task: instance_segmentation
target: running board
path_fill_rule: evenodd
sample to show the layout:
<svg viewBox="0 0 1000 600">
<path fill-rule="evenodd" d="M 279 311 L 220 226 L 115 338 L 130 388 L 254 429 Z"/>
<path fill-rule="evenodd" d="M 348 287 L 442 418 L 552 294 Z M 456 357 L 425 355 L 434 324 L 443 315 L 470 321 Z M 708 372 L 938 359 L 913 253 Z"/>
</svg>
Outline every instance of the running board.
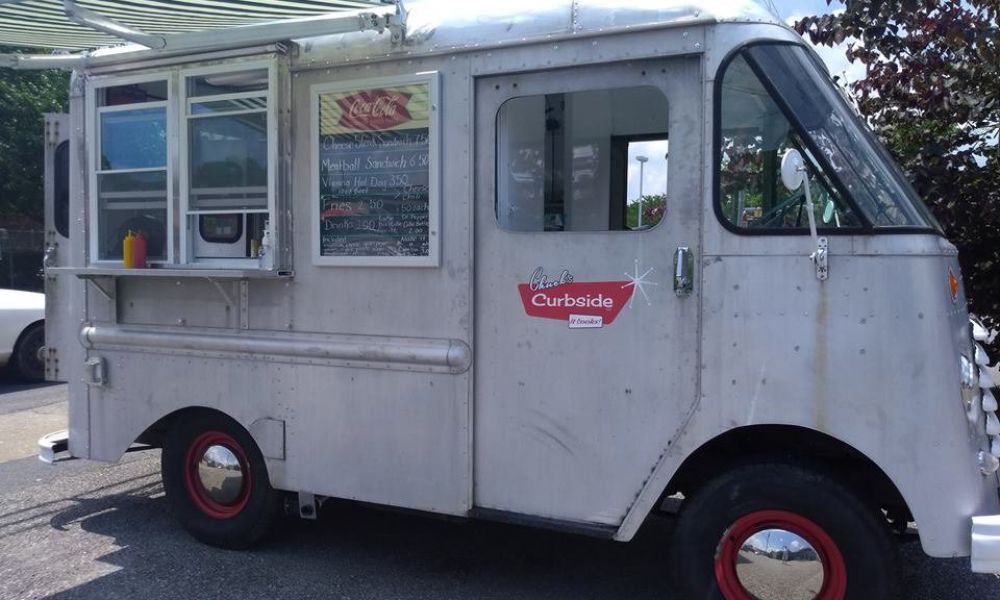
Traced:
<svg viewBox="0 0 1000 600">
<path fill-rule="evenodd" d="M 570 533 L 603 539 L 613 539 L 618 530 L 618 526 L 574 521 L 568 521 L 485 508 L 475 507 L 469 513 L 472 518 L 544 529 Z"/>
<path fill-rule="evenodd" d="M 56 455 L 60 453 L 68 451 L 68 445 L 69 437 L 68 430 L 60 430 L 43 435 L 38 441 L 39 453 L 38 457 L 43 463 L 50 464 L 54 464 L 57 459 Z"/>
</svg>

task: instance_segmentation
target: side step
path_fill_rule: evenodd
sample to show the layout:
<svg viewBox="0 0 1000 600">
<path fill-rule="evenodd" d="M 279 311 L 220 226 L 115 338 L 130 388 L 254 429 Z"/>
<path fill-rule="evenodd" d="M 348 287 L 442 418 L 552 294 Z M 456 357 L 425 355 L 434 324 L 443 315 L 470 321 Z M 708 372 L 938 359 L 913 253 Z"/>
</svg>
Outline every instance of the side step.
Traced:
<svg viewBox="0 0 1000 600">
<path fill-rule="evenodd" d="M 38 440 L 39 454 L 39 459 L 46 464 L 53 464 L 57 460 L 56 455 L 60 453 L 68 451 L 68 445 L 69 437 L 68 430 L 60 430 L 44 435 Z"/>
</svg>

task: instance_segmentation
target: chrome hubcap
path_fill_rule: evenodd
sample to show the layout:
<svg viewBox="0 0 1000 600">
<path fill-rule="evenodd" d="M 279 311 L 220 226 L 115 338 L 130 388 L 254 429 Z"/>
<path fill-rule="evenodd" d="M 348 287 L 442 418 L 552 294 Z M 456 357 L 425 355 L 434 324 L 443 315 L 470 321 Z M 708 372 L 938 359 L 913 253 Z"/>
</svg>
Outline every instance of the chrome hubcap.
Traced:
<svg viewBox="0 0 1000 600">
<path fill-rule="evenodd" d="M 243 486 L 244 477 L 239 459 L 233 451 L 223 445 L 211 445 L 205 451 L 199 460 L 197 469 L 198 479 L 207 496 L 217 503 L 225 505 L 234 503 L 240 496 Z"/>
<path fill-rule="evenodd" d="M 759 600 L 815 600 L 823 588 L 824 578 L 824 568 L 818 553 L 804 538 L 790 531 L 779 529 L 767 529 L 754 534 L 745 541 L 738 552 L 736 570 L 738 578 L 745 590 Z"/>
</svg>

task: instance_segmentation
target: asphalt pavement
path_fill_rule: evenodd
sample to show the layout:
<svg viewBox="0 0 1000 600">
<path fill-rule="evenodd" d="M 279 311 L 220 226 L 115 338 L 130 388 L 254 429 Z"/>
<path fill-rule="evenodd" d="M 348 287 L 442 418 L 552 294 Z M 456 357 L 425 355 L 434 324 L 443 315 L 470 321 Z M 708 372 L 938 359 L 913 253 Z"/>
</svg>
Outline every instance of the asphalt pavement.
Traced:
<svg viewBox="0 0 1000 600">
<path fill-rule="evenodd" d="M 271 538 L 251 552 L 231 552 L 203 546 L 186 535 L 174 522 L 161 489 L 157 451 L 130 454 L 113 466 L 72 459 L 49 467 L 25 452 L 24 439 L 34 442 L 41 427 L 51 427 L 65 411 L 65 386 L 18 386 L 0 379 L 0 547 L 0 599 L 263 599 L 267 598 L 394 599 L 544 598 L 549 599 L 671 599 L 664 569 L 671 518 L 657 517 L 629 545 L 514 526 L 429 517 L 346 503 L 326 504 L 319 521 L 284 520 Z M 925 557 L 915 542 L 902 546 L 905 600 L 989 600 L 1000 597 L 1000 579 L 968 573 L 968 559 L 938 560 Z"/>
</svg>

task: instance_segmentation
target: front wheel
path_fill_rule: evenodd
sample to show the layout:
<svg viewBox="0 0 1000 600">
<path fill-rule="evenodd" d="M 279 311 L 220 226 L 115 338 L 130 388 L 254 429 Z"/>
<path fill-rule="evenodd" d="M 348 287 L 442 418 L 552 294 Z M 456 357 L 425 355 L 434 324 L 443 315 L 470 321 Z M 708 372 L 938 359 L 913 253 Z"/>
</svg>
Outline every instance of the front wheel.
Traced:
<svg viewBox="0 0 1000 600">
<path fill-rule="evenodd" d="M 235 421 L 219 413 L 202 413 L 181 418 L 168 433 L 161 456 L 163 482 L 167 498 L 182 526 L 196 539 L 213 546 L 234 549 L 246 548 L 265 536 L 278 516 L 281 508 L 281 494 L 271 487 L 262 454 L 249 433 Z"/>
<path fill-rule="evenodd" d="M 867 504 L 830 475 L 798 465 L 772 462 L 742 466 L 720 475 L 695 492 L 681 507 L 671 553 L 673 583 L 683 600 L 890 600 L 897 597 L 895 546 L 881 512 Z"/>
</svg>

